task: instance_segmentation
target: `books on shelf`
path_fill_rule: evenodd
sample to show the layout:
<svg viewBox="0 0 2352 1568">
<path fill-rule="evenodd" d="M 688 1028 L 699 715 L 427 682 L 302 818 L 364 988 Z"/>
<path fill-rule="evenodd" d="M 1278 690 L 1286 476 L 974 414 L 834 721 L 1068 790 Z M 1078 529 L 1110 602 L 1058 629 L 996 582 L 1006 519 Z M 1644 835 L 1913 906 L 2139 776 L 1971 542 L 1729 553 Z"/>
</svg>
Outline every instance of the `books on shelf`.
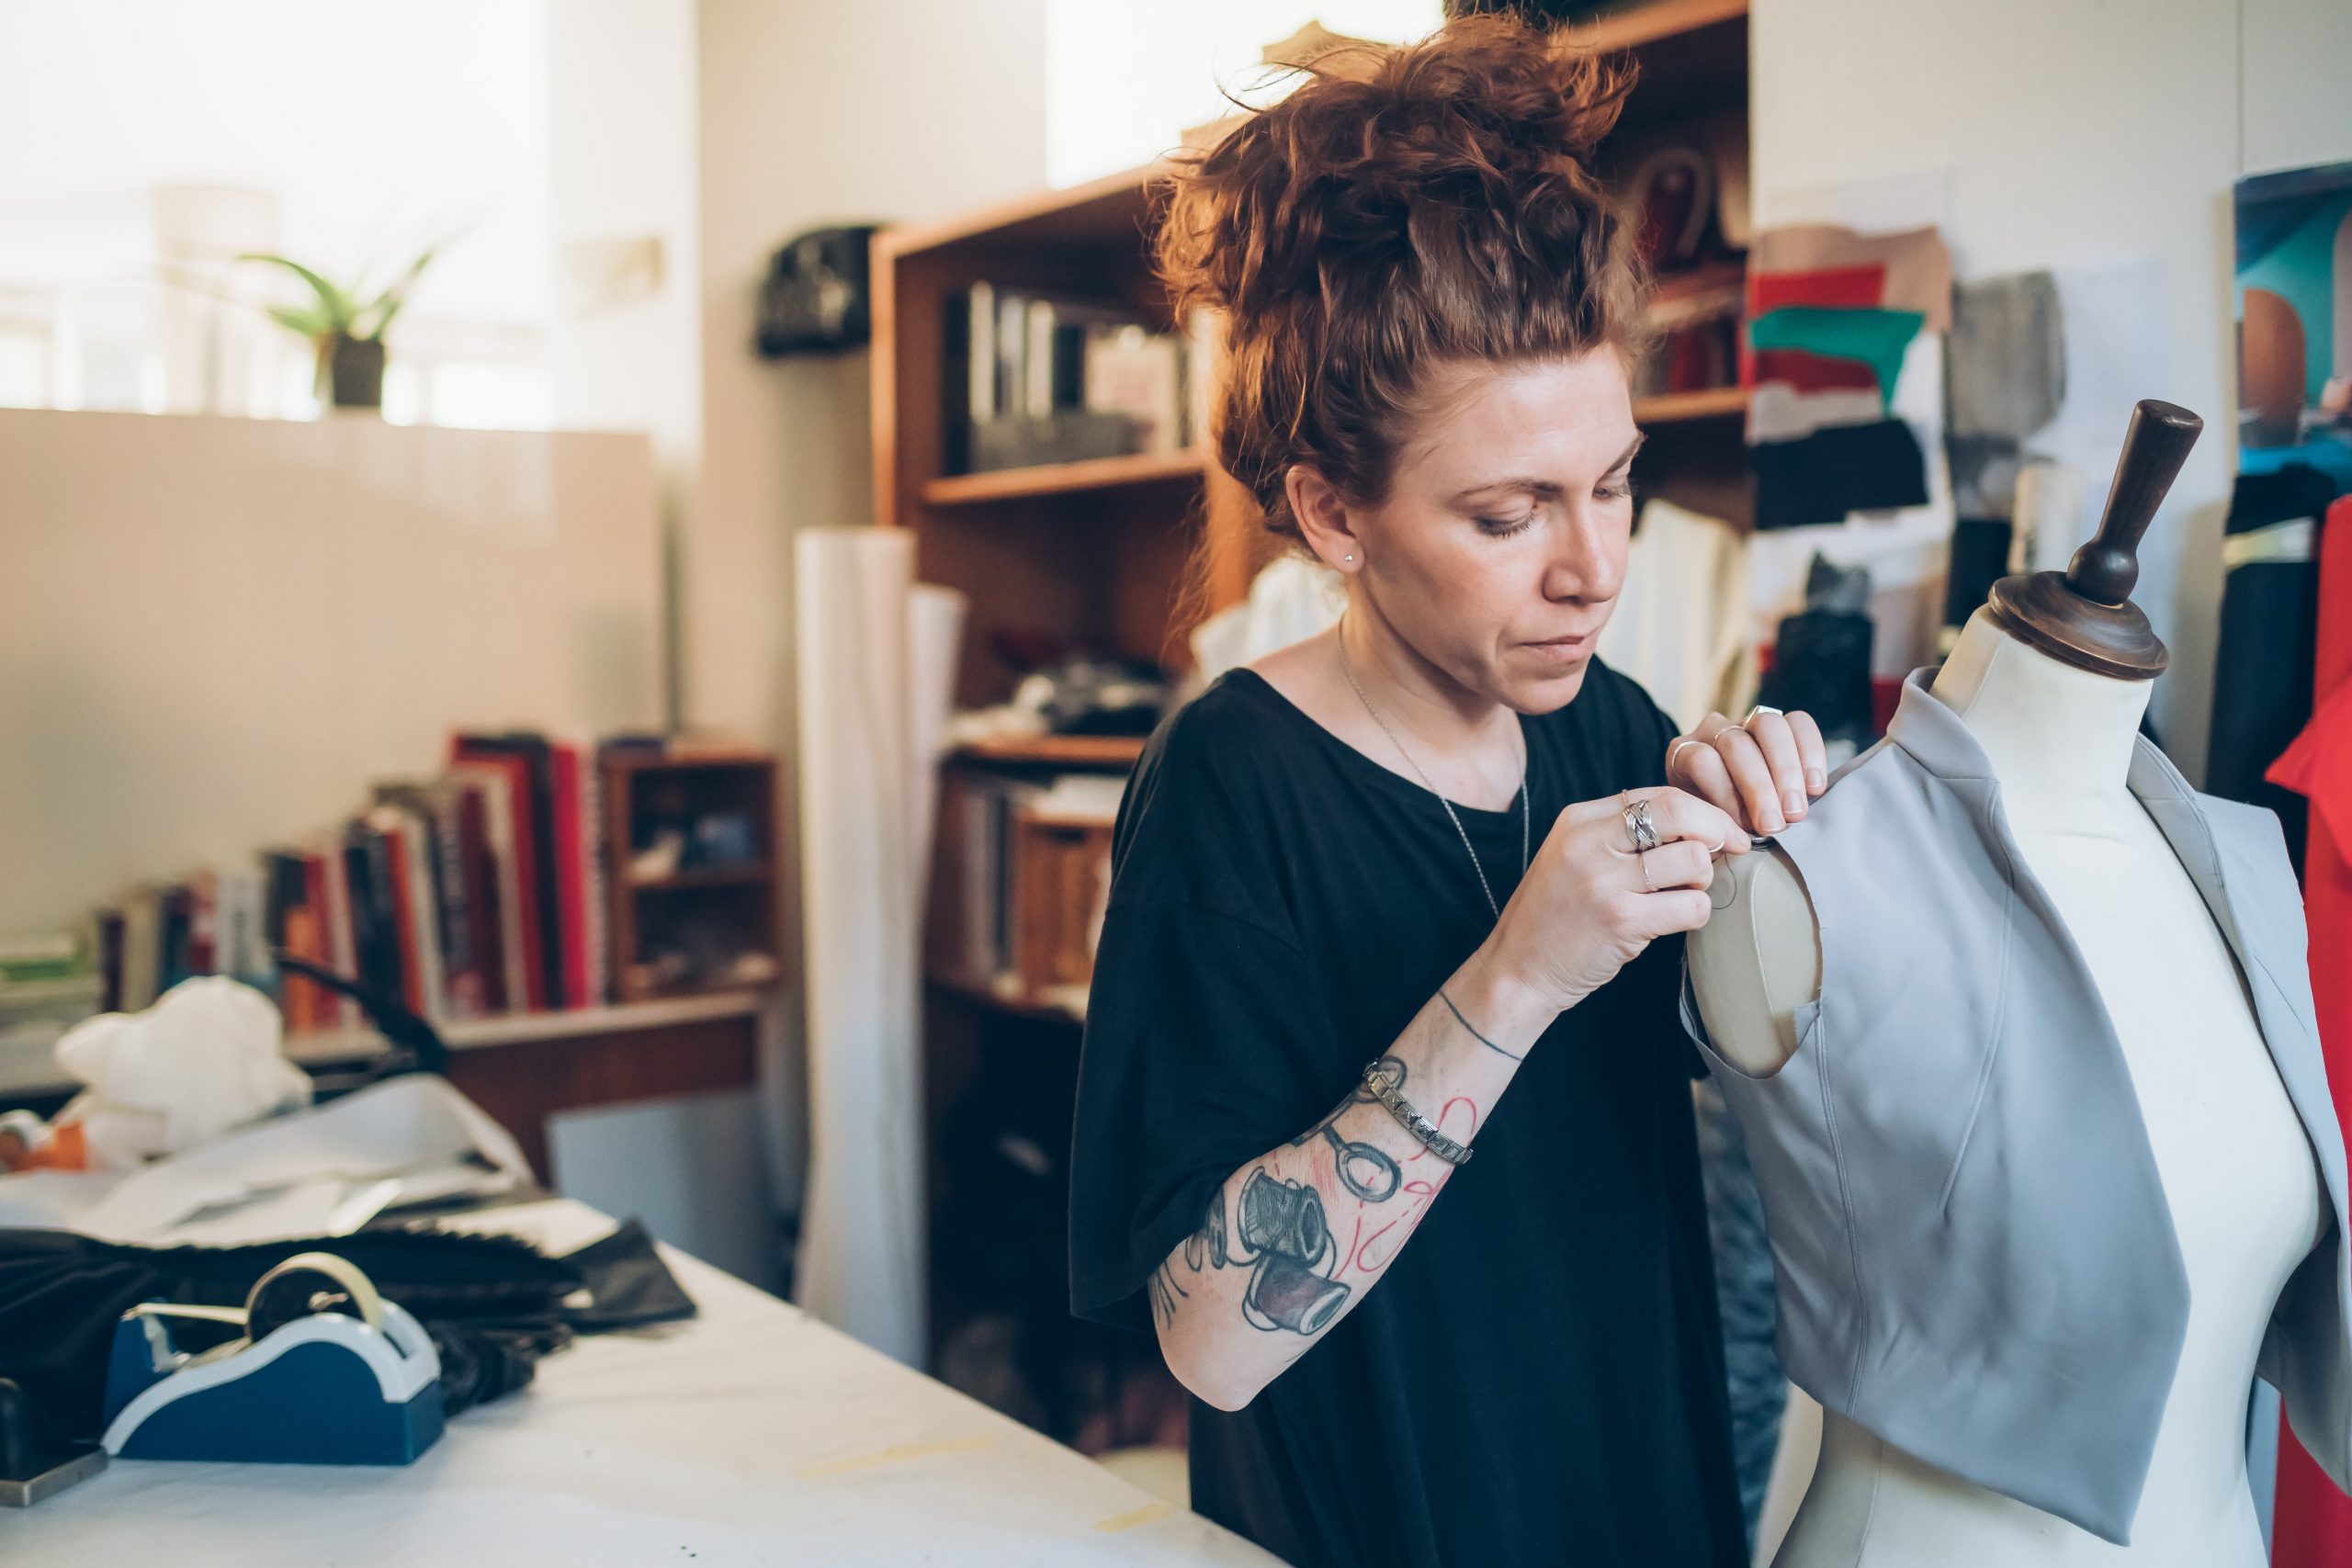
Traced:
<svg viewBox="0 0 2352 1568">
<path fill-rule="evenodd" d="M 1195 440 L 1188 388 L 1194 355 L 1185 335 L 1166 331 L 1124 303 L 1012 289 L 980 280 L 947 305 L 947 472 L 962 473 L 1137 454 L 1173 454 Z"/>
<path fill-rule="evenodd" d="M 452 735 L 448 767 L 434 778 L 385 781 L 343 822 L 259 851 L 248 863 L 205 868 L 177 881 L 133 886 L 91 915 L 74 942 L 88 977 L 90 1010 L 139 1010 L 190 975 L 228 973 L 277 995 L 289 1032 L 326 1030 L 364 1021 L 357 1004 L 301 976 L 277 974 L 274 947 L 345 975 L 436 1023 L 506 1013 L 605 1005 L 616 999 L 605 908 L 608 894 L 599 747 L 592 740 L 520 731 Z"/>
<path fill-rule="evenodd" d="M 1108 886 L 1111 831 L 1126 780 L 1116 774 L 1071 773 L 1040 783 L 980 767 L 959 767 L 943 773 L 940 826 L 927 918 L 927 973 L 951 986 L 1031 1006 L 1072 1011 L 1069 998 L 1083 994 L 1099 941 Z"/>
</svg>

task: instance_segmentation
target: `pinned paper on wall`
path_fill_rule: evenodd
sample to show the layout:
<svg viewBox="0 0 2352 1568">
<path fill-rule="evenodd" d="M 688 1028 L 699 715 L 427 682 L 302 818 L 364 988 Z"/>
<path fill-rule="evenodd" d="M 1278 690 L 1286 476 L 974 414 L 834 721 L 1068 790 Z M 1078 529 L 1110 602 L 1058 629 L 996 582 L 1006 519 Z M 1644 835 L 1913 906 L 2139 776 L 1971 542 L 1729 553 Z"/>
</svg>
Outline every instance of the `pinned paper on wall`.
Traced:
<svg viewBox="0 0 2352 1568">
<path fill-rule="evenodd" d="M 1938 491 L 1929 470 L 1939 456 L 1941 430 L 1940 368 L 1934 388 L 1903 384 L 1917 344 L 1951 323 L 1950 252 L 1934 226 L 1874 236 L 1826 222 L 1765 230 L 1757 234 L 1749 257 L 1746 354 L 1750 400 L 1747 428 L 1755 475 L 1755 526 L 1764 531 L 1841 524 L 1854 513 L 1893 513 L 1930 504 Z"/>
<path fill-rule="evenodd" d="M 1921 311 L 1926 330 L 1940 333 L 1950 330 L 1952 269 L 1950 251 L 1937 228 L 1923 227 L 1888 234 L 1864 234 L 1832 224 L 1804 224 L 1762 230 L 1757 234 L 1748 257 L 1753 311 L 1770 308 L 1759 303 L 1770 292 L 1792 288 L 1792 276 L 1811 276 L 1814 288 L 1842 276 L 1850 294 L 1851 274 L 1858 269 L 1879 269 L 1883 285 L 1871 303 L 1882 308 Z"/>
<path fill-rule="evenodd" d="M 1749 321 L 1749 341 L 1756 350 L 1797 349 L 1827 359 L 1859 362 L 1868 367 L 1880 392 L 1882 412 L 1891 402 L 1894 386 L 1908 344 L 1920 330 L 1925 318 L 1921 311 L 1901 310 L 1792 306 L 1768 312 Z"/>
</svg>

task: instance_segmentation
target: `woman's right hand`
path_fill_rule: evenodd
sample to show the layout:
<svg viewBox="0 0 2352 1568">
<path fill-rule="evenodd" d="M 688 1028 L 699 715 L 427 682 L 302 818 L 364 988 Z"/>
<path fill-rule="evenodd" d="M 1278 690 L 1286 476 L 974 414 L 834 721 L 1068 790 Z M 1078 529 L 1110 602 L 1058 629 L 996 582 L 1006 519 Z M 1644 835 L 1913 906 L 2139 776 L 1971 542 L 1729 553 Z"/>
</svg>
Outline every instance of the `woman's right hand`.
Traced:
<svg viewBox="0 0 2352 1568">
<path fill-rule="evenodd" d="M 1751 840 L 1724 810 L 1679 788 L 1666 786 L 1568 806 L 1556 818 L 1487 942 L 1487 957 L 1500 974 L 1557 1010 L 1566 1010 L 1600 987 L 1659 936 L 1702 927 L 1709 917 L 1713 853 L 1748 853 Z M 1637 855 L 1627 821 L 1627 803 L 1645 801 L 1659 847 Z"/>
</svg>

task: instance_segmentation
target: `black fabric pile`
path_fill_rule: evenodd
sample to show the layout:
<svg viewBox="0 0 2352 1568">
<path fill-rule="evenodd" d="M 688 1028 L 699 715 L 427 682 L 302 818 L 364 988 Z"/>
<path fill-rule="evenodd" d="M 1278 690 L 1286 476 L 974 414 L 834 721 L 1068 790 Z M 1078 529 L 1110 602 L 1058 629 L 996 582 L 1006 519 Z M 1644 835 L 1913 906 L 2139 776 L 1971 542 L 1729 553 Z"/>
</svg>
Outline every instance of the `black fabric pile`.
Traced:
<svg viewBox="0 0 2352 1568">
<path fill-rule="evenodd" d="M 563 1257 L 547 1258 L 518 1238 L 388 1225 L 349 1235 L 230 1247 L 153 1248 L 110 1243 L 54 1230 L 0 1229 L 0 1375 L 24 1389 L 42 1447 L 95 1440 L 99 1436 L 107 1355 L 120 1314 L 141 1302 L 241 1307 L 257 1279 L 285 1258 L 305 1252 L 334 1252 L 356 1265 L 388 1299 L 406 1308 L 431 1335 L 441 1360 L 445 1408 L 451 1414 L 500 1397 L 530 1382 L 537 1359 L 567 1344 L 571 1337 L 694 1315 L 695 1306 L 662 1263 L 648 1233 L 633 1219 L 606 1237 Z"/>
<path fill-rule="evenodd" d="M 1772 706 L 1811 714 L 1826 741 L 1848 741 L 1859 750 L 1876 739 L 1871 669 L 1874 625 L 1867 612 L 1871 583 L 1867 568 L 1841 568 L 1816 552 L 1808 569 L 1804 609 L 1780 621 L 1771 666 L 1760 683 L 1759 701 Z"/>
</svg>

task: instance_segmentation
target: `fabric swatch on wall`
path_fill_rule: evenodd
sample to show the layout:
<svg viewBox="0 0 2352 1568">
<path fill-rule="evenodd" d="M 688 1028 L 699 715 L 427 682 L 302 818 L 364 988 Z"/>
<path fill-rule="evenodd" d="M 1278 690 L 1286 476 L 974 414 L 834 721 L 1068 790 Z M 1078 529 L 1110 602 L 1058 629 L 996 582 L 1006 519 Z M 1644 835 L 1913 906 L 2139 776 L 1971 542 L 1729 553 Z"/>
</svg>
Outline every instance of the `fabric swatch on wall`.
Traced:
<svg viewBox="0 0 2352 1568">
<path fill-rule="evenodd" d="M 1948 432 L 1960 437 L 1998 437 L 2020 444 L 2055 419 L 2064 392 L 2065 369 L 2062 309 L 2055 277 L 2045 270 L 1962 284 L 1955 294 L 1946 362 Z"/>
<path fill-rule="evenodd" d="M 1884 268 L 1885 285 L 1880 302 L 1885 308 L 1919 310 L 1928 331 L 1945 332 L 1951 326 L 1951 266 L 1950 252 L 1939 231 L 1932 226 L 1887 234 L 1863 235 L 1837 225 L 1814 224 L 1766 229 L 1756 234 L 1748 257 L 1751 272 L 1765 274 L 1807 273 L 1872 265 Z"/>
<path fill-rule="evenodd" d="M 1885 269 L 1883 264 L 1871 263 L 1860 265 L 1795 273 L 1748 273 L 1746 309 L 1751 317 L 1784 307 L 1796 305 L 1851 308 L 1883 308 L 1885 304 Z"/>
<path fill-rule="evenodd" d="M 1887 389 L 1882 388 L 1871 367 L 1858 360 L 1831 358 L 1799 348 L 1763 349 L 1753 353 L 1751 383 L 1759 386 L 1770 383 L 1783 384 L 1800 392 L 1836 390 L 1866 390 L 1884 395 Z"/>
<path fill-rule="evenodd" d="M 1905 421 L 1890 418 L 1871 424 L 1830 427 L 1797 440 L 1759 445 L 1752 448 L 1756 484 L 1756 528 L 1770 529 L 1842 522 L 1849 513 L 1924 505 L 1928 500 L 1924 455 L 1917 435 Z"/>
<path fill-rule="evenodd" d="M 1924 316 L 1916 310 L 1786 307 L 1755 318 L 1749 324 L 1749 341 L 1756 351 L 1797 348 L 1827 357 L 1858 360 L 1871 367 L 1882 392 L 1883 409 L 1890 403 L 1905 350 L 1921 329 Z"/>
<path fill-rule="evenodd" d="M 1780 381 L 1763 381 L 1752 388 L 1747 416 L 1747 439 L 1751 445 L 1794 440 L 1830 426 L 1872 423 L 1885 417 L 1883 400 L 1876 389 L 1838 389 L 1807 392 Z"/>
</svg>

